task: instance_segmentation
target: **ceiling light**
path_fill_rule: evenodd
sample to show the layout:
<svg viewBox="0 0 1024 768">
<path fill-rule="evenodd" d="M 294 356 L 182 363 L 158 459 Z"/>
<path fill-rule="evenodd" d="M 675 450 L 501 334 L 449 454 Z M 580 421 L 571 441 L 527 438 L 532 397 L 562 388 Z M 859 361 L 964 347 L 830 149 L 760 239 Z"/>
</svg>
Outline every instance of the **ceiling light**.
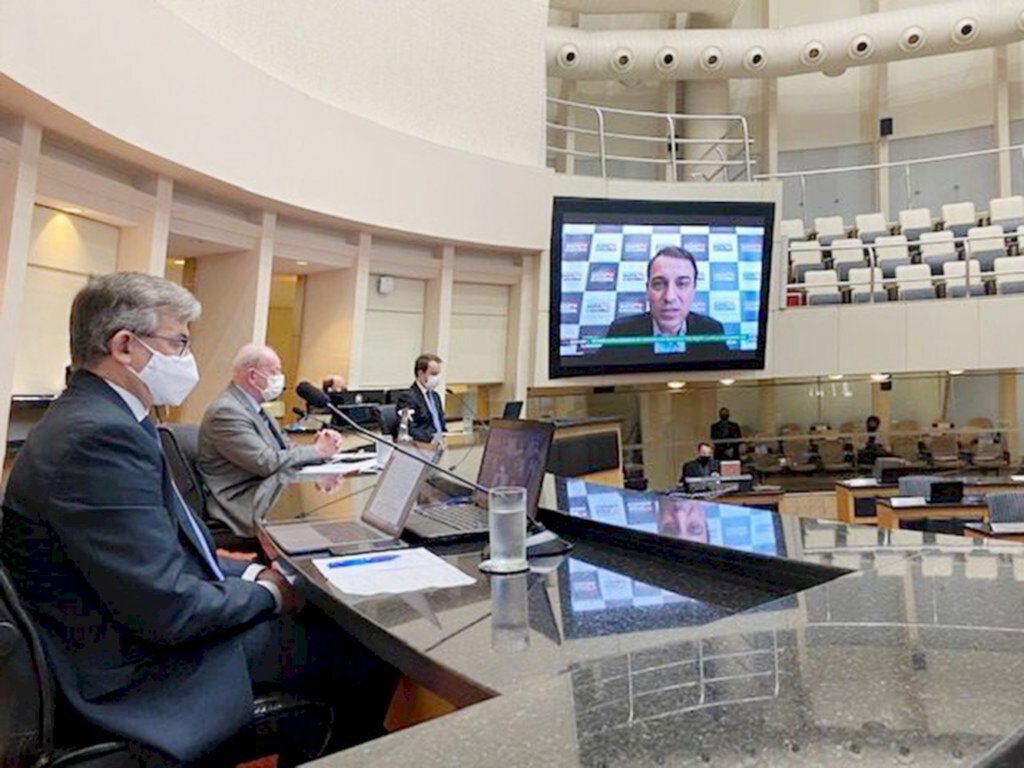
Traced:
<svg viewBox="0 0 1024 768">
<path fill-rule="evenodd" d="M 175 266 L 184 266 L 186 262 L 185 261 L 184 259 L 173 259 L 171 263 Z"/>
<path fill-rule="evenodd" d="M 964 373 L 964 369 L 951 369 L 947 372 L 952 376 L 956 376 L 960 375 Z"/>
<path fill-rule="evenodd" d="M 680 390 L 686 386 L 686 382 L 682 381 L 671 381 L 667 383 L 668 388 L 674 390 Z"/>
<path fill-rule="evenodd" d="M 298 261 L 295 263 L 299 266 L 308 266 L 308 261 Z"/>
<path fill-rule="evenodd" d="M 890 374 L 884 373 L 880 373 L 878 374 L 871 374 L 870 378 L 872 382 L 880 383 L 889 381 L 891 377 Z"/>
<path fill-rule="evenodd" d="M 828 379 L 832 381 L 839 381 L 843 379 L 843 374 L 829 374 Z"/>
<path fill-rule="evenodd" d="M 735 383 L 735 379 L 728 378 L 726 379 L 722 379 L 721 378 L 720 383 L 725 386 L 730 386 L 734 384 Z"/>
</svg>

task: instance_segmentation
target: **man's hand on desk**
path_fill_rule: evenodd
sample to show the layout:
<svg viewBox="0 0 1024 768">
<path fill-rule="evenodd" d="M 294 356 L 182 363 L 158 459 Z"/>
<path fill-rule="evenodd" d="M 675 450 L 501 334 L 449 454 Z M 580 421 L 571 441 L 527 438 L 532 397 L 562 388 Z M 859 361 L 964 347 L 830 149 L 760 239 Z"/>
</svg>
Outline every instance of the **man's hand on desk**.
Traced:
<svg viewBox="0 0 1024 768">
<path fill-rule="evenodd" d="M 325 429 L 318 432 L 314 441 L 314 446 L 323 459 L 328 459 L 340 451 L 342 447 L 342 435 L 333 429 Z"/>
<path fill-rule="evenodd" d="M 302 596 L 293 588 L 282 574 L 271 567 L 267 567 L 257 575 L 256 580 L 269 582 L 276 587 L 281 597 L 281 613 L 296 613 L 302 608 Z"/>
</svg>

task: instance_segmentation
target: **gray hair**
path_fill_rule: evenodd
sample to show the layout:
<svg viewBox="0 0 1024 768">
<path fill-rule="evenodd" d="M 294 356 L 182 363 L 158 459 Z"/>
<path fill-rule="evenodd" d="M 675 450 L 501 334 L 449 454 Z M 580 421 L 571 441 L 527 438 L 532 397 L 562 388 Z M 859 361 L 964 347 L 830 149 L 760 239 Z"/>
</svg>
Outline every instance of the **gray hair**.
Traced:
<svg viewBox="0 0 1024 768">
<path fill-rule="evenodd" d="M 70 349 L 73 368 L 77 369 L 94 364 L 109 355 L 108 345 L 112 336 L 123 329 L 142 336 L 158 331 L 162 313 L 187 324 L 195 321 L 201 313 L 201 304 L 188 290 L 157 276 L 134 272 L 116 272 L 90 278 L 89 282 L 76 296 L 72 305 L 70 321 Z"/>
</svg>

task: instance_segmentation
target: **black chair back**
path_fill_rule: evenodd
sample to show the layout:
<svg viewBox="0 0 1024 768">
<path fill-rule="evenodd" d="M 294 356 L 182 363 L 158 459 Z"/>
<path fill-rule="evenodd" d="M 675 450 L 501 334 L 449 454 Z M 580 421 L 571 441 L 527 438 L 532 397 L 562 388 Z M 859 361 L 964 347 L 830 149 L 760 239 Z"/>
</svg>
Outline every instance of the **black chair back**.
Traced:
<svg viewBox="0 0 1024 768">
<path fill-rule="evenodd" d="M 380 429 L 382 434 L 395 438 L 398 432 L 400 420 L 397 410 L 397 404 L 386 405 L 378 406 L 378 410 Z"/>
<path fill-rule="evenodd" d="M 54 686 L 35 627 L 21 604 L 6 570 L 0 565 L 0 764 L 7 766 L 29 765 L 42 756 L 53 754 L 55 698 Z"/>
<path fill-rule="evenodd" d="M 201 518 L 206 518 L 205 490 L 197 466 L 199 426 L 194 424 L 161 424 L 158 428 L 161 443 L 174 481 L 181 495 L 197 515 Z"/>
</svg>

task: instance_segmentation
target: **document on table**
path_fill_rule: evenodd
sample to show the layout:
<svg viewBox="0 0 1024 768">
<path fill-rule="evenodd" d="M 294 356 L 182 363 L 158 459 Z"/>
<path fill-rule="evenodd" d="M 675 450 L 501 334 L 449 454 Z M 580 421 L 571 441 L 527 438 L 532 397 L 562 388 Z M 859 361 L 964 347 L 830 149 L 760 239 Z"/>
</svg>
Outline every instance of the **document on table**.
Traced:
<svg viewBox="0 0 1024 768">
<path fill-rule="evenodd" d="M 1010 475 L 1010 480 L 1016 483 L 1024 482 L 1024 475 Z"/>
<path fill-rule="evenodd" d="M 855 488 L 870 487 L 874 487 L 878 485 L 878 482 L 873 478 L 851 478 L 843 482 L 849 487 Z"/>
<path fill-rule="evenodd" d="M 376 458 L 376 451 L 362 450 L 357 451 L 336 453 L 331 457 L 330 462 L 354 462 L 363 461 Z"/>
<path fill-rule="evenodd" d="M 903 497 L 893 497 L 889 499 L 890 504 L 892 508 L 910 508 L 923 507 L 927 506 L 927 499 L 922 496 L 907 496 Z"/>
<path fill-rule="evenodd" d="M 372 473 L 377 471 L 378 466 L 375 458 L 352 462 L 340 462 L 309 465 L 301 468 L 298 473 L 301 476 L 339 475 L 337 474 L 349 475 L 363 473 Z"/>
<path fill-rule="evenodd" d="M 329 583 L 347 594 L 362 596 L 384 594 L 395 594 L 470 585 L 476 580 L 424 548 L 415 548 L 385 553 L 313 559 L 313 563 Z"/>
</svg>

